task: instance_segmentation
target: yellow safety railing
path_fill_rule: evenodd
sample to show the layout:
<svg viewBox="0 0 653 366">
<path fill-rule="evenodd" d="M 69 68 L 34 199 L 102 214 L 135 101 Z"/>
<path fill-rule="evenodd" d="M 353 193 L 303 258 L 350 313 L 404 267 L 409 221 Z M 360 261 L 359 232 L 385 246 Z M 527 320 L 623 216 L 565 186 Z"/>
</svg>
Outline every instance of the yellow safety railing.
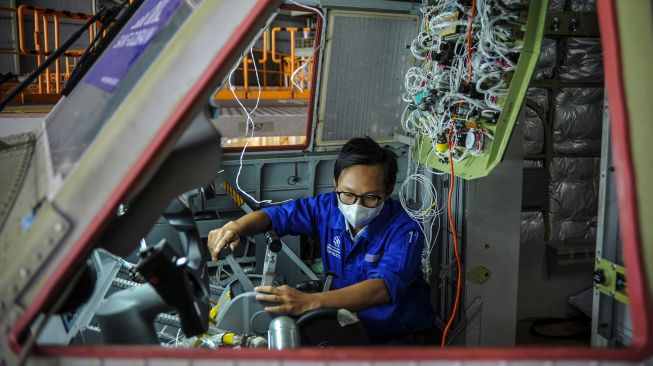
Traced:
<svg viewBox="0 0 653 366">
<path fill-rule="evenodd" d="M 18 7 L 17 12 L 18 34 L 19 50 L 22 54 L 35 55 L 39 66 L 49 54 L 60 46 L 60 30 L 61 26 L 60 19 L 67 19 L 76 20 L 83 22 L 91 18 L 91 14 L 78 13 L 39 8 L 23 5 Z M 61 64 L 61 60 L 56 60 L 54 64 L 54 73 L 49 67 L 38 81 L 38 92 L 45 94 L 60 94 L 62 83 L 70 77 L 70 74 L 76 63 L 78 58 L 82 56 L 84 52 L 83 50 L 69 50 L 64 54 L 65 64 L 65 70 L 62 71 Z M 34 49 L 27 49 L 25 28 L 26 18 L 31 15 L 34 25 L 33 36 Z M 89 28 L 89 43 L 95 38 L 96 27 L 93 26 Z M 50 25 L 52 25 L 54 45 L 53 49 L 50 49 L 51 42 L 50 33 Z"/>
<path fill-rule="evenodd" d="M 242 64 L 235 70 L 242 73 L 242 85 L 237 84 L 232 94 L 227 83 L 215 96 L 216 100 L 233 100 L 235 94 L 238 99 L 255 99 L 260 95 L 255 79 L 252 79 L 251 74 L 255 68 L 251 66 L 254 61 L 261 66 L 256 67 L 261 88 L 260 99 L 308 99 L 310 95 L 312 79 L 314 68 L 314 58 L 310 56 L 297 56 L 296 51 L 296 34 L 300 28 L 290 27 L 286 28 L 274 27 L 270 29 L 270 45 L 268 45 L 268 32 L 263 32 L 263 49 L 253 49 L 255 61 L 247 54 L 243 59 Z M 285 54 L 278 52 L 277 37 L 278 32 L 288 32 L 290 36 L 290 54 Z M 278 69 L 268 69 L 269 61 L 277 65 Z M 269 80 L 276 76 L 276 84 L 271 84 Z M 310 32 L 310 28 L 302 28 L 301 30 L 306 33 Z"/>
<path fill-rule="evenodd" d="M 47 57 L 60 46 L 61 20 L 65 19 L 75 21 L 80 21 L 80 25 L 92 17 L 92 14 L 63 11 L 22 5 L 17 8 L 0 7 L 0 11 L 15 13 L 17 18 L 18 38 L 18 50 L 0 50 L 1 53 L 36 57 L 37 67 L 41 65 Z M 29 94 L 60 94 L 63 84 L 69 77 L 79 59 L 83 54 L 85 50 L 68 50 L 62 55 L 64 66 L 60 58 L 54 62 L 53 71 L 49 66 L 38 79 L 36 90 L 28 91 Z M 94 39 L 96 30 L 99 26 L 99 22 L 93 26 L 89 28 L 89 43 Z M 30 36 L 25 29 L 28 22 L 33 22 L 33 30 Z M 29 48 L 27 39 L 31 36 L 33 48 Z M 24 92 L 21 100 L 24 100 Z M 51 101 L 52 97 L 46 100 Z"/>
<path fill-rule="evenodd" d="M 261 99 L 308 99 L 310 95 L 314 65 L 313 54 L 301 56 L 296 53 L 297 32 L 304 32 L 303 41 L 312 41 L 307 37 L 311 29 L 291 27 L 286 28 L 274 27 L 263 33 L 263 49 L 254 49 L 254 59 L 248 56 L 243 58 L 241 66 L 236 70 L 242 74 L 241 83 L 236 83 L 234 92 L 239 99 L 258 98 L 258 90 L 255 77 L 251 78 L 254 71 L 252 63 L 257 62 L 256 69 L 261 86 Z M 0 11 L 16 13 L 18 33 L 18 50 L 0 50 L 0 53 L 12 54 L 35 57 L 38 67 L 60 44 L 61 20 L 86 22 L 94 15 L 90 14 L 54 10 L 23 5 L 16 8 L 0 7 Z M 63 83 L 69 78 L 80 57 L 84 54 L 85 50 L 67 50 L 60 59 L 56 60 L 38 79 L 38 84 L 21 94 L 20 102 L 24 103 L 26 94 L 30 96 L 29 101 L 37 103 L 41 100 L 45 102 L 51 102 L 60 95 Z M 290 54 L 278 53 L 278 33 L 287 32 L 290 36 Z M 234 94 L 225 86 L 224 90 L 219 90 L 215 95 L 216 100 L 234 100 Z M 101 25 L 98 21 L 88 30 L 89 42 L 93 40 Z M 26 24 L 34 22 L 32 34 L 28 34 Z"/>
</svg>

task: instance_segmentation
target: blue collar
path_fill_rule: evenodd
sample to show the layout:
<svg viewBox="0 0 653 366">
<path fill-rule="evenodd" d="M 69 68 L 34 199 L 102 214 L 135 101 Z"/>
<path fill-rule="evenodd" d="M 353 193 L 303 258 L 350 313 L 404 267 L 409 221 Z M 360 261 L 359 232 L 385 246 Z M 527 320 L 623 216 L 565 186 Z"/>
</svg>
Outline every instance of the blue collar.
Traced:
<svg viewBox="0 0 653 366">
<path fill-rule="evenodd" d="M 353 242 L 356 242 L 356 240 L 358 237 L 362 237 L 362 234 L 368 229 L 366 228 L 370 225 L 364 226 L 362 230 L 357 233 L 359 234 L 354 235 L 352 230 L 351 225 L 346 225 L 346 230 L 349 234 L 352 239 Z"/>
</svg>

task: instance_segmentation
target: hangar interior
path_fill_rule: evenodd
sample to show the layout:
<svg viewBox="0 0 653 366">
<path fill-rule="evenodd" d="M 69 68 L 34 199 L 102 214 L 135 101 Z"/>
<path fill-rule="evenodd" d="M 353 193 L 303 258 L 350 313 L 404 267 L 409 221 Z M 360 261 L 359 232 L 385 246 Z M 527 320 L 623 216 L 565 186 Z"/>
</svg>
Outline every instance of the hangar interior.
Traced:
<svg viewBox="0 0 653 366">
<path fill-rule="evenodd" d="M 240 53 L 229 57 L 227 70 L 215 74 L 208 97 L 193 99 L 185 126 L 154 167 L 134 180 L 92 237 L 92 245 L 75 253 L 82 257 L 69 263 L 67 282 L 29 326 L 26 334 L 38 345 L 146 344 L 174 348 L 269 348 L 369 346 L 355 315 L 343 322 L 340 313 L 325 312 L 295 320 L 301 335 L 271 331 L 274 320 L 250 294 L 256 284 L 288 285 L 320 292 L 329 279 L 321 264 L 320 238 L 299 236 L 274 237 L 262 235 L 244 238 L 239 249 L 212 262 L 205 251 L 208 232 L 255 209 L 333 191 L 333 167 L 342 144 L 353 136 L 369 136 L 398 154 L 399 172 L 393 195 L 420 225 L 426 239 L 421 269 L 431 288 L 431 301 L 447 347 L 541 346 L 629 347 L 633 336 L 619 227 L 596 0 L 517 0 L 367 1 L 309 0 L 281 2 L 270 16 L 245 24 L 249 3 L 225 5 L 207 0 L 164 1 L 52 0 L 1 0 L 0 5 L 0 95 L 4 99 L 24 83 L 32 69 L 44 69 L 0 112 L 0 184 L 0 242 L 3 289 L 20 288 L 3 294 L 3 304 L 28 304 L 97 214 L 125 173 L 120 157 L 148 152 L 137 140 L 164 123 L 211 60 L 226 45 L 230 29 L 247 28 Z M 148 44 L 128 63 L 108 47 L 159 5 L 163 20 Z M 54 242 L 22 277 L 19 258 L 26 258 L 42 222 L 65 222 Z M 447 88 L 461 95 L 455 119 L 445 120 L 437 106 Z M 111 21 L 95 21 L 48 67 L 48 59 L 61 44 L 99 12 Z M 229 25 L 214 24 L 200 11 L 243 7 Z M 127 64 L 117 84 L 104 84 L 101 71 Z M 469 87 L 470 69 L 486 78 Z M 483 43 L 484 28 L 494 41 Z M 90 160 L 102 151 L 108 160 Z"/>
</svg>

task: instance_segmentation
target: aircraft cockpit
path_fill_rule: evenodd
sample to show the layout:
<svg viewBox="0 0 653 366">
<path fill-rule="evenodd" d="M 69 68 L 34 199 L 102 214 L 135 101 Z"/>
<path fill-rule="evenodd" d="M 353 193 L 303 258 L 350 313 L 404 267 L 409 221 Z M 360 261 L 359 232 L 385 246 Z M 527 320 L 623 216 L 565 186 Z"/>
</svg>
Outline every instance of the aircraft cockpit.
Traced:
<svg viewBox="0 0 653 366">
<path fill-rule="evenodd" d="M 525 0 L 285 0 L 87 0 L 65 10 L 53 9 L 55 1 L 15 1 L 0 10 L 0 18 L 14 33 L 16 49 L 0 55 L 13 58 L 14 69 L 0 84 L 0 321 L 2 328 L 0 365 L 94 360 L 133 363 L 162 359 L 196 364 L 210 360 L 302 362 L 475 362 L 485 363 L 619 361 L 633 364 L 651 359 L 651 287 L 645 264 L 650 255 L 650 194 L 643 185 L 652 170 L 641 158 L 647 136 L 644 87 L 650 79 L 641 60 L 653 55 L 653 31 L 632 42 L 635 30 L 652 25 L 651 4 L 641 1 Z"/>
</svg>

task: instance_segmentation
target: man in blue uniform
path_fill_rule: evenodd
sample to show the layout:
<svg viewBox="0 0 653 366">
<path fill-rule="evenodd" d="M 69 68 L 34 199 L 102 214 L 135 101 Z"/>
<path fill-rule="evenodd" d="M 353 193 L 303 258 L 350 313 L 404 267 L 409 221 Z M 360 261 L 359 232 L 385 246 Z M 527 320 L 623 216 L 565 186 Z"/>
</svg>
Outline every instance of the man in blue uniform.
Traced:
<svg viewBox="0 0 653 366">
<path fill-rule="evenodd" d="M 281 206 L 270 207 L 248 214 L 209 233 L 208 245 L 214 260 L 225 244 L 235 249 L 241 236 L 249 236 L 272 229 L 279 235 L 319 235 L 324 269 L 334 273 L 333 290 L 321 293 L 305 293 L 288 286 L 262 286 L 255 289 L 259 294 L 256 299 L 279 304 L 265 309 L 271 312 L 297 315 L 319 307 L 343 308 L 356 312 L 372 339 L 415 339 L 415 334 L 434 329 L 435 314 L 430 304 L 430 289 L 422 277 L 420 268 L 423 236 L 417 223 L 411 219 L 397 201 L 389 197 L 395 185 L 397 170 L 396 156 L 390 149 L 380 147 L 372 138 L 353 138 L 343 146 L 334 168 L 334 192 L 296 200 Z"/>
</svg>

